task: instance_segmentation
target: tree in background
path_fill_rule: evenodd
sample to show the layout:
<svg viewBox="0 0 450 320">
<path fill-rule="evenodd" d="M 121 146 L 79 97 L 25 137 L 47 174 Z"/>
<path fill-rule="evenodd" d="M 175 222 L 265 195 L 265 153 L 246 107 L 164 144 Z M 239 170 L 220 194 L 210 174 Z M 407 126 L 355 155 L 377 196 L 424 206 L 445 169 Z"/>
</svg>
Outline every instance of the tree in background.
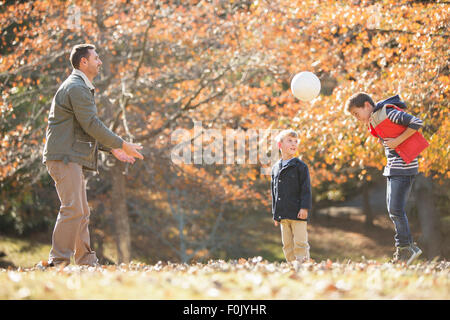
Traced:
<svg viewBox="0 0 450 320">
<path fill-rule="evenodd" d="M 90 178 L 90 205 L 103 217 L 95 216 L 95 223 L 106 229 L 95 228 L 93 236 L 99 242 L 115 237 L 119 262 L 127 262 L 140 251 L 157 258 L 184 260 L 242 253 L 237 247 L 246 240 L 245 215 L 270 213 L 270 195 L 268 177 L 261 174 L 261 165 L 242 164 L 176 165 L 170 160 L 171 134 L 180 127 L 193 133 L 194 121 L 200 121 L 208 128 L 243 130 L 296 127 L 300 132 L 300 156 L 310 167 L 316 202 L 327 201 L 330 190 L 340 190 L 345 183 L 364 186 L 385 163 L 377 141 L 341 110 L 345 100 L 356 91 L 366 91 L 380 99 L 399 93 L 409 106 L 409 111 L 424 120 L 424 135 L 431 143 L 419 162 L 427 183 L 420 186 L 445 200 L 439 202 L 433 219 L 420 219 L 425 238 L 436 232 L 440 212 L 447 213 L 448 203 L 435 185 L 448 183 L 449 151 L 446 133 L 449 127 L 448 112 L 448 4 L 385 0 L 381 5 L 368 1 L 358 1 L 351 4 L 328 1 L 182 1 L 92 1 L 52 2 L 43 0 L 23 3 L 6 2 L 0 11 L 0 79 L 2 86 L 0 128 L 0 197 L 7 200 L 0 205 L 1 218 L 23 233 L 51 222 L 56 203 L 45 168 L 40 162 L 48 109 L 58 86 L 71 71 L 68 56 L 73 45 L 82 42 L 95 43 L 103 62 L 102 74 L 95 82 L 97 88 L 96 99 L 101 118 L 119 134 L 144 145 L 147 160 L 129 167 L 104 156 L 100 173 L 109 176 L 100 183 L 95 176 Z M 311 70 L 320 76 L 325 91 L 314 103 L 301 103 L 293 98 L 289 89 L 291 76 L 302 70 Z M 435 239 L 428 252 L 438 255 L 439 239 Z M 422 218 L 424 210 L 419 206 L 418 213 Z"/>
</svg>

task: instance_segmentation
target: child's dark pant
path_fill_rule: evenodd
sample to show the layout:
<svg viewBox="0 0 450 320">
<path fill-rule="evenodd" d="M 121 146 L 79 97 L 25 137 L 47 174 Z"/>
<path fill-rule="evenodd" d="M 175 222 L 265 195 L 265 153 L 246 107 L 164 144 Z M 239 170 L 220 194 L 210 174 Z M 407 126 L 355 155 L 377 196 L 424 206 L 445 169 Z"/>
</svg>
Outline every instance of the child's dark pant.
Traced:
<svg viewBox="0 0 450 320">
<path fill-rule="evenodd" d="M 395 246 L 398 247 L 408 246 L 413 242 L 406 213 L 406 205 L 415 177 L 416 176 L 389 176 L 387 179 L 387 207 L 390 217 L 394 224 L 396 233 L 395 236 Z"/>
</svg>

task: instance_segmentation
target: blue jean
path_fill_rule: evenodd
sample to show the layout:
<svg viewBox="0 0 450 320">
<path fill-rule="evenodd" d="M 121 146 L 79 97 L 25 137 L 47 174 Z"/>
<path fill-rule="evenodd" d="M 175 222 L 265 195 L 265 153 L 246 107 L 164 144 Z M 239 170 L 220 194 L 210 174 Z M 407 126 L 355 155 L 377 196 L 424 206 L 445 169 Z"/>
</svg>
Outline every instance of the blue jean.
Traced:
<svg viewBox="0 0 450 320">
<path fill-rule="evenodd" d="M 406 213 L 406 204 L 416 176 L 410 175 L 412 176 L 391 176 L 387 177 L 387 193 L 386 191 L 387 208 L 390 218 L 393 222 L 395 227 L 395 246 L 398 247 L 408 246 L 413 242 Z"/>
</svg>

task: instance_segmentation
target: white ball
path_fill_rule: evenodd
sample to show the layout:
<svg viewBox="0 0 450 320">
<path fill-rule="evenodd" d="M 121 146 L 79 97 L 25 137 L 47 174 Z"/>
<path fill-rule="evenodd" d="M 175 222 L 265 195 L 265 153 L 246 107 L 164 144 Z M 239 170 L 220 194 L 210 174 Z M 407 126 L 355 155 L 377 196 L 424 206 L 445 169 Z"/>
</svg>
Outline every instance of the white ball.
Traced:
<svg viewBox="0 0 450 320">
<path fill-rule="evenodd" d="M 312 72 L 305 71 L 299 73 L 295 75 L 291 82 L 291 90 L 294 96 L 300 100 L 305 101 L 310 101 L 318 96 L 321 88 L 321 84 L 319 78 Z"/>
</svg>

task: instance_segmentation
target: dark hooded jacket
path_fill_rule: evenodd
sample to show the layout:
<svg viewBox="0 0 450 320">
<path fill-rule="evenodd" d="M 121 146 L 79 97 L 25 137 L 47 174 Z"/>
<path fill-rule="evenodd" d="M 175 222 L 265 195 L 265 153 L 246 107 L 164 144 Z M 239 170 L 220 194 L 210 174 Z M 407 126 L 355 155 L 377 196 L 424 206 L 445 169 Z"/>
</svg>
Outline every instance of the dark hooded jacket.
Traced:
<svg viewBox="0 0 450 320">
<path fill-rule="evenodd" d="M 402 101 L 400 99 L 399 95 L 394 95 L 396 96 L 393 96 L 384 100 L 377 102 L 373 111 L 374 112 L 378 111 L 379 109 L 383 108 L 384 105 L 388 104 L 392 104 L 402 109 L 406 109 L 406 104 Z"/>
<path fill-rule="evenodd" d="M 304 208 L 310 211 L 312 204 L 312 195 L 310 181 L 309 171 L 307 166 L 304 162 L 297 158 L 293 158 L 288 162 L 286 166 L 282 167 L 282 163 L 281 158 L 272 168 L 271 182 L 272 208 L 273 219 L 277 221 L 283 219 L 300 220 L 307 221 L 310 216 L 310 212 L 308 212 L 308 219 L 301 219 L 297 218 L 300 209 Z"/>
</svg>

